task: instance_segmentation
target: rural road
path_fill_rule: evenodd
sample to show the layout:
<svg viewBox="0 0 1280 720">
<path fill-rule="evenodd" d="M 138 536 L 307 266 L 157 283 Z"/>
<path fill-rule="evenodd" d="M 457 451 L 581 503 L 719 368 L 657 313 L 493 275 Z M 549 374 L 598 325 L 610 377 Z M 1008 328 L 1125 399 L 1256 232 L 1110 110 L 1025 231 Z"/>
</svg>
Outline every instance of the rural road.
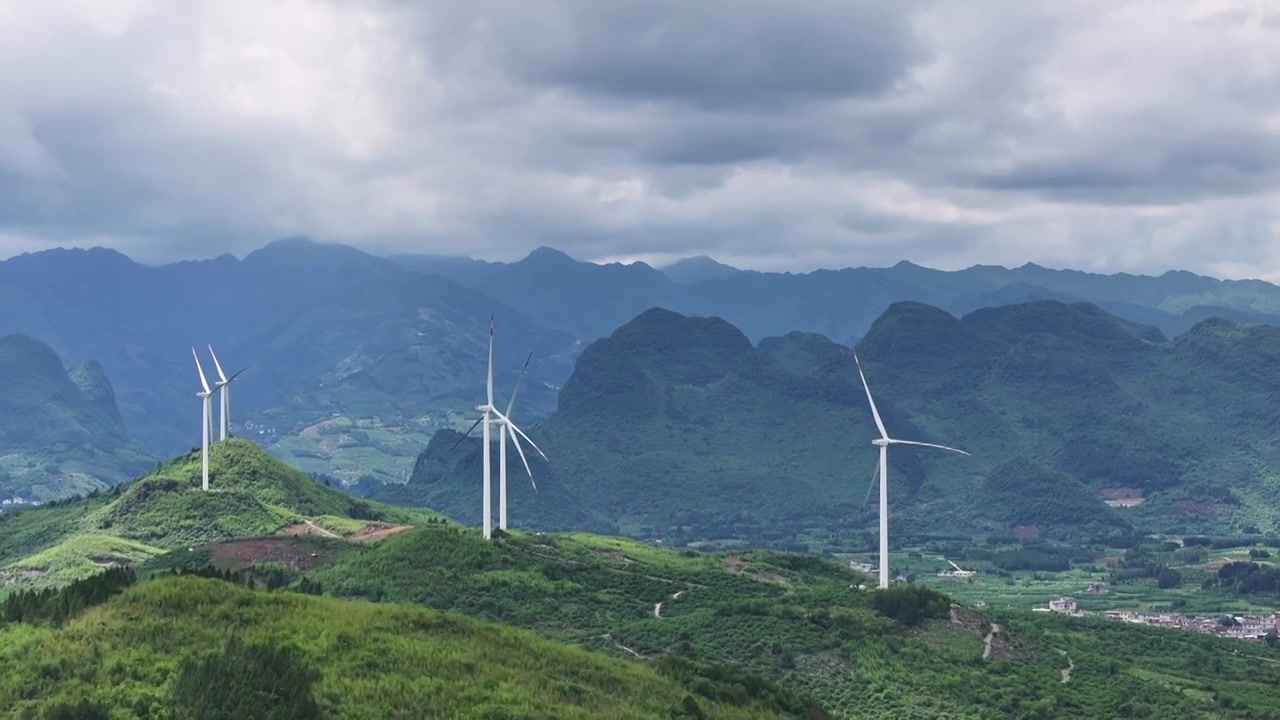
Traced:
<svg viewBox="0 0 1280 720">
<path fill-rule="evenodd" d="M 993 638 L 1002 630 L 999 624 L 992 623 L 991 630 L 984 639 L 984 648 L 982 656 L 984 660 L 989 659 L 991 653 Z"/>
<path fill-rule="evenodd" d="M 1061 682 L 1064 684 L 1069 683 L 1071 679 L 1071 674 L 1075 667 L 1073 661 L 1065 650 L 1058 650 L 1058 652 L 1068 659 L 1068 667 L 1061 670 Z"/>
<path fill-rule="evenodd" d="M 661 609 L 664 602 L 657 602 L 654 607 L 654 617 L 660 619 L 661 619 Z M 675 593 L 671 596 L 671 600 L 678 600 L 686 591 L 682 590 Z"/>
</svg>

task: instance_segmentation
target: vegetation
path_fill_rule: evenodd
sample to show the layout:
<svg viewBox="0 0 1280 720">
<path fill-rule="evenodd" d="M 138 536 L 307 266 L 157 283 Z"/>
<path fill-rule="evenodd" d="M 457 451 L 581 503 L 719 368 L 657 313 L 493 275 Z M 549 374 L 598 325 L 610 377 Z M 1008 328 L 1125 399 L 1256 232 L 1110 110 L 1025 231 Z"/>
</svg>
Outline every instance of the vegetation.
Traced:
<svg viewBox="0 0 1280 720">
<path fill-rule="evenodd" d="M 977 310 L 961 319 L 919 303 L 896 303 L 860 341 L 860 353 L 885 421 L 896 436 L 965 447 L 973 457 L 898 446 L 890 453 L 891 502 L 897 538 L 918 540 L 941 527 L 969 537 L 996 534 L 1096 543 L 1148 532 L 1191 533 L 1225 527 L 1256 532 L 1280 530 L 1280 487 L 1269 428 L 1280 422 L 1280 411 L 1259 388 L 1270 387 L 1266 366 L 1280 359 L 1280 329 L 1208 320 L 1175 340 L 1088 306 L 1044 302 Z M 532 460 L 538 492 L 522 481 L 511 483 L 513 523 L 547 529 L 583 527 L 682 544 L 706 540 L 843 552 L 859 551 L 868 536 L 850 532 L 850 522 L 875 533 L 875 504 L 868 501 L 877 456 L 868 440 L 877 435 L 849 351 L 819 336 L 796 333 L 751 345 L 746 336 L 722 320 L 651 310 L 585 349 L 552 417 L 529 431 L 553 461 Z M 441 432 L 424 451 L 408 484 L 374 495 L 396 502 L 437 507 L 468 522 L 478 521 L 474 484 L 480 473 L 480 441 Z M 1226 432 L 1236 440 L 1208 445 L 1203 439 Z"/>
<path fill-rule="evenodd" d="M 857 589 L 871 579 L 823 558 L 762 550 L 737 553 L 676 552 L 629 540 L 581 534 L 551 535 L 504 534 L 487 543 L 473 530 L 430 525 L 370 546 L 346 545 L 327 562 L 289 574 L 288 586 L 301 589 L 303 581 L 320 585 L 326 593 L 381 602 L 409 602 L 537 630 L 559 640 L 666 670 L 673 664 L 744 689 L 748 696 L 783 707 L 795 702 L 768 687 L 774 682 L 796 697 L 819 700 L 832 716 L 883 718 L 1111 717 L 1278 718 L 1280 654 L 1259 646 L 1163 630 L 1073 621 L 1002 610 L 989 619 L 952 605 L 947 597 L 927 588 L 903 584 L 885 592 Z M 1062 683 L 1062 669 L 1074 664 L 1070 682 Z M 192 565 L 206 562 L 215 552 L 191 558 Z M 731 683 L 728 669 L 747 674 Z M 709 690 L 696 699 L 719 696 Z"/>
<path fill-rule="evenodd" d="M 161 465 L 136 481 L 78 499 L 63 500 L 40 508 L 0 515 L 0 584 L 15 587 L 41 587 L 61 584 L 93 574 L 102 566 L 134 564 L 168 550 L 223 540 L 264 536 L 292 527 L 299 531 L 338 536 L 359 536 L 364 530 L 438 520 L 439 515 L 431 511 L 402 509 L 352 497 L 326 487 L 271 458 L 253 443 L 231 438 L 210 447 L 210 492 L 201 491 L 200 454 L 198 450 Z"/>
<path fill-rule="evenodd" d="M 59 628 L 16 623 L 0 627 L 0 702 L 16 719 L 138 717 L 154 720 L 198 720 L 253 717 L 287 720 L 342 718 L 378 720 L 432 717 L 622 718 L 628 719 L 694 717 L 742 719 L 789 716 L 785 708 L 772 707 L 778 698 L 762 687 L 754 695 L 732 675 L 717 679 L 679 665 L 659 667 L 617 659 L 555 643 L 528 632 L 429 610 L 250 590 L 220 580 L 191 577 L 162 577 L 136 585 Z"/>
<path fill-rule="evenodd" d="M 125 423 L 149 454 L 166 458 L 192 445 L 198 438 L 191 359 L 182 352 L 193 326 L 204 328 L 228 364 L 253 367 L 238 383 L 234 432 L 270 446 L 276 456 L 305 471 L 332 475 L 343 484 L 403 481 L 434 430 L 462 427 L 482 388 L 487 317 L 496 311 L 499 327 L 497 382 L 504 397 L 527 352 L 535 353 L 520 415 L 532 421 L 556 406 L 555 390 L 570 376 L 577 338 L 586 343 L 607 335 L 648 308 L 663 307 L 689 314 L 722 316 L 755 341 L 797 330 L 821 334 L 845 345 L 862 336 L 895 301 L 914 298 L 958 315 L 989 306 L 1038 300 L 1090 301 L 1127 319 L 1155 324 L 1172 337 L 1211 317 L 1276 324 L 1280 289 L 1265 282 L 1225 282 L 1179 272 L 1158 277 L 1108 276 L 1027 266 L 1014 269 L 983 267 L 944 273 L 905 263 L 888 268 L 862 268 L 804 274 L 744 273 L 716 266 L 709 275 L 670 270 L 676 277 L 643 265 L 586 264 L 544 247 L 518 263 L 482 263 L 453 258 L 401 258 L 398 264 L 345 247 L 292 239 L 273 243 L 239 260 L 229 256 L 160 267 L 143 266 L 111 250 L 50 250 L 0 262 L 0 334 L 18 332 L 49 341 L 71 357 L 97 357 L 113 381 Z M 141 471 L 98 456 L 90 467 L 64 466 L 40 492 L 49 498 L 89 491 L 109 465 L 121 481 Z M 235 287 L 234 297 L 206 297 L 188 292 L 190 287 Z M 4 471 L 35 472 L 49 458 L 32 455 Z"/>
<path fill-rule="evenodd" d="M 112 250 L 53 250 L 0 261 L 0 333 L 19 332 L 54 343 L 76 357 L 96 357 L 109 373 L 120 401 L 120 411 L 130 431 L 154 457 L 170 457 L 199 442 L 197 380 L 188 347 L 193 326 L 212 342 L 227 370 L 251 367 L 236 383 L 232 432 L 268 445 L 279 445 L 278 456 L 309 472 L 325 472 L 348 484 L 364 476 L 402 482 L 431 431 L 439 427 L 457 426 L 483 390 L 485 344 L 490 313 L 497 313 L 500 335 L 496 381 L 508 389 L 528 352 L 537 352 L 526 388 L 525 409 L 543 412 L 554 406 L 555 394 L 540 381 L 560 384 L 571 369 L 573 336 L 541 327 L 488 296 L 439 277 L 415 273 L 352 248 L 295 238 L 275 242 L 240 259 L 229 256 L 157 267 L 141 265 Z M 236 288 L 220 297 L 189 292 L 192 287 Z M 89 489 L 60 485 L 57 497 Z M 350 426 L 329 428 L 328 422 L 340 418 Z M 122 473 L 121 480 L 138 475 L 138 469 Z M 212 369 L 201 345 L 206 373 Z"/>
<path fill-rule="evenodd" d="M 0 499 L 44 502 L 67 494 L 109 487 L 145 470 L 150 461 L 131 439 L 121 419 L 112 388 L 99 364 L 91 360 L 68 371 L 51 347 L 23 334 L 0 336 L 0 377 L 5 378 L 6 392 L 0 395 Z"/>
</svg>

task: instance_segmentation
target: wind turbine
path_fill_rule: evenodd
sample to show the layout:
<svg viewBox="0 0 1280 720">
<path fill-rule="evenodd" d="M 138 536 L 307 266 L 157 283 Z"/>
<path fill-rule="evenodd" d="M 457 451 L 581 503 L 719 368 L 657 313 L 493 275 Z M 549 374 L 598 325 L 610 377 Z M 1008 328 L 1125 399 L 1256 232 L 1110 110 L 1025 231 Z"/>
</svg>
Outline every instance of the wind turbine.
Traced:
<svg viewBox="0 0 1280 720">
<path fill-rule="evenodd" d="M 211 412 L 211 398 L 213 393 L 210 388 L 198 359 L 198 355 L 193 346 L 192 351 L 203 391 L 197 393 L 197 397 L 202 398 L 202 490 L 209 491 L 209 455 Z"/>
<path fill-rule="evenodd" d="M 493 356 L 494 328 L 493 317 L 491 316 L 489 339 L 488 362 L 486 389 L 486 403 L 475 407 L 481 414 L 480 418 L 462 435 L 451 449 L 455 448 L 479 425 L 483 424 L 483 437 L 482 441 L 483 459 L 483 538 L 491 539 L 492 521 L 490 436 L 491 414 L 498 414 L 493 405 Z"/>
<path fill-rule="evenodd" d="M 220 381 L 215 384 L 214 389 L 220 391 L 221 420 L 220 425 L 220 441 L 226 440 L 229 433 L 229 384 L 248 368 L 243 368 L 235 373 L 229 378 L 224 373 L 211 345 L 208 345 Z"/>
<path fill-rule="evenodd" d="M 545 460 L 545 455 L 522 430 L 511 421 L 507 414 L 498 411 L 494 405 L 493 376 L 493 353 L 494 331 L 493 320 L 491 316 L 486 391 L 486 403 L 475 408 L 482 415 L 455 443 L 451 450 L 456 448 L 479 425 L 483 424 L 482 450 L 483 454 L 483 537 L 490 540 L 492 533 L 491 466 L 490 447 L 490 426 L 497 423 L 500 427 L 500 529 L 506 529 L 506 447 L 507 427 L 511 429 L 511 436 L 533 484 L 533 478 L 517 436 L 524 437 Z M 523 369 L 506 412 L 511 412 L 524 373 Z"/>
<path fill-rule="evenodd" d="M 888 446 L 897 444 L 929 447 L 958 453 L 968 456 L 968 452 L 951 447 L 929 443 L 891 438 L 888 434 L 874 401 L 861 365 L 855 350 L 853 354 L 862 383 L 866 392 L 875 423 L 880 434 L 873 442 L 879 449 L 879 588 L 884 589 L 889 587 L 888 503 L 887 466 L 887 456 Z"/>
<path fill-rule="evenodd" d="M 537 488 L 530 468 L 521 446 L 519 438 L 523 436 L 544 460 L 549 460 L 541 450 L 510 418 L 522 381 L 532 356 L 531 352 L 522 368 L 505 414 L 499 414 L 496 423 L 499 427 L 499 441 L 500 445 L 499 462 L 499 529 L 507 530 L 507 489 L 506 444 L 509 427 L 511 430 L 510 437 L 522 461 L 535 492 Z"/>
</svg>

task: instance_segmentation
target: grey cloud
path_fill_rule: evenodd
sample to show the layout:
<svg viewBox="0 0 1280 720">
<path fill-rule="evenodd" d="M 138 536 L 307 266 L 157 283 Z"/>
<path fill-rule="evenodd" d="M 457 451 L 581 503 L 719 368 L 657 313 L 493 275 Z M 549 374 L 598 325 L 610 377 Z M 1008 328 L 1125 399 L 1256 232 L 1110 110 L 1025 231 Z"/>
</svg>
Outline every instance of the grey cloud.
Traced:
<svg viewBox="0 0 1280 720">
<path fill-rule="evenodd" d="M 305 234 L 385 251 L 466 252 L 506 260 L 546 243 L 583 258 L 709 253 L 746 266 L 803 269 L 809 264 L 893 263 L 900 259 L 954 267 L 986 262 L 1077 265 L 1100 269 L 1155 270 L 1178 266 L 1238 274 L 1243 263 L 1280 275 L 1280 248 L 1273 242 L 1280 189 L 1280 66 L 1274 17 L 1231 8 L 1202 17 L 1159 0 L 1132 0 L 1122 12 L 1100 0 L 1069 4 L 809 1 L 628 3 L 607 1 L 432 3 L 211 0 L 194 11 L 156 2 L 81 12 L 34 0 L 18 0 L 0 35 L 0 248 L 105 243 L 152 261 L 244 252 L 275 237 Z"/>
<path fill-rule="evenodd" d="M 500 59 L 512 74 L 531 82 L 567 87 L 580 92 L 638 100 L 676 101 L 693 106 L 755 106 L 824 97 L 872 95 L 890 88 L 921 55 L 908 22 L 911 3 L 882 3 L 871 0 L 818 0 L 801 4 L 786 0 L 760 0 L 748 3 L 720 0 L 630 3 L 571 0 L 554 5 L 520 4 L 520 11 L 493 13 Z"/>
</svg>

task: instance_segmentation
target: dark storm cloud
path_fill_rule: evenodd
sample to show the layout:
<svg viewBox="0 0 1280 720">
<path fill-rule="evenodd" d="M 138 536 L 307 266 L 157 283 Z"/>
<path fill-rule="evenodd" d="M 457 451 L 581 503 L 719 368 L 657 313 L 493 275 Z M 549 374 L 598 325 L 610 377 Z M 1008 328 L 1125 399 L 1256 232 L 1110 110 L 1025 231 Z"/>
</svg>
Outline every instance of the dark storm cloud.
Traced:
<svg viewBox="0 0 1280 720">
<path fill-rule="evenodd" d="M 1024 263 L 1151 271 L 1181 265 L 1197 271 L 1280 276 L 1280 176 L 1280 30 L 1275 9 L 1226 0 L 1033 3 L 976 0 L 972 3 L 843 1 L 553 2 L 435 0 L 430 3 L 220 0 L 182 7 L 153 0 L 103 0 L 90 4 L 10 0 L 0 13 L 0 255 L 55 244 L 110 244 L 150 261 L 243 252 L 279 236 L 306 234 L 384 251 L 462 252 L 509 259 L 548 243 L 583 258 L 671 257 L 705 252 L 747 266 L 800 269 L 816 265 L 891 264 L 905 256 L 923 264 Z"/>
<path fill-rule="evenodd" d="M 802 101 L 813 98 L 863 96 L 883 92 L 897 82 L 922 54 L 909 24 L 910 3 L 884 3 L 871 0 L 821 0 L 799 4 L 793 0 L 716 0 L 628 3 L 570 0 L 553 6 L 543 5 L 502 16 L 500 57 L 512 74 L 530 82 L 561 86 L 580 92 L 636 100 L 674 101 L 695 106 L 754 106 Z"/>
</svg>

